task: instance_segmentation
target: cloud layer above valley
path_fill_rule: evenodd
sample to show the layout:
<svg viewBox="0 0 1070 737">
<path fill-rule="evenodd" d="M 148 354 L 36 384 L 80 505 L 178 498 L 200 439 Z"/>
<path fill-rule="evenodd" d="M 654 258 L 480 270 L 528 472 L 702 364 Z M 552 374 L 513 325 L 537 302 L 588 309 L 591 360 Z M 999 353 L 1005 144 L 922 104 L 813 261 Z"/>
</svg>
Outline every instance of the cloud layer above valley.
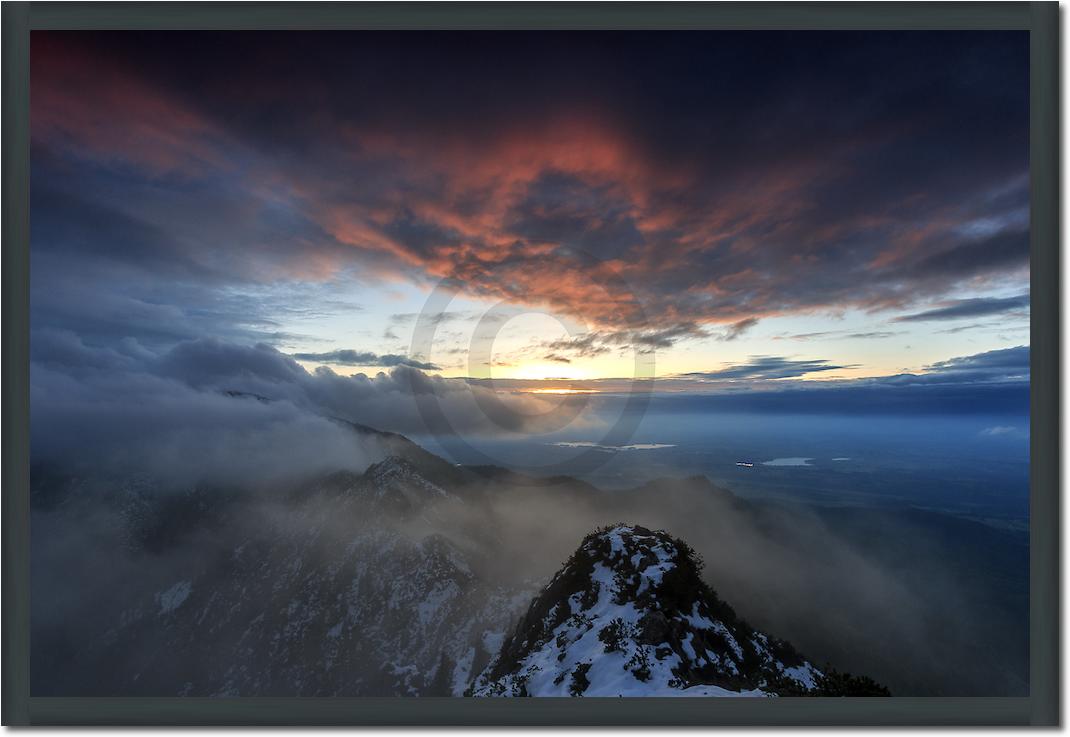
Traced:
<svg viewBox="0 0 1070 737">
<path fill-rule="evenodd" d="M 560 402 L 530 394 L 499 393 L 458 380 L 433 376 L 403 364 L 376 376 L 342 376 L 322 367 L 310 373 L 294 359 L 265 344 L 249 346 L 212 340 L 188 341 L 158 355 L 131 341 L 116 349 L 89 346 L 71 332 L 35 332 L 31 368 L 31 446 L 33 462 L 58 464 L 58 468 L 89 467 L 112 473 L 144 473 L 177 485 L 199 482 L 262 484 L 344 469 L 361 471 L 386 453 L 374 436 L 359 434 L 338 419 L 379 429 L 414 434 L 449 432 L 506 435 L 512 432 L 533 432 L 553 421 Z"/>
</svg>

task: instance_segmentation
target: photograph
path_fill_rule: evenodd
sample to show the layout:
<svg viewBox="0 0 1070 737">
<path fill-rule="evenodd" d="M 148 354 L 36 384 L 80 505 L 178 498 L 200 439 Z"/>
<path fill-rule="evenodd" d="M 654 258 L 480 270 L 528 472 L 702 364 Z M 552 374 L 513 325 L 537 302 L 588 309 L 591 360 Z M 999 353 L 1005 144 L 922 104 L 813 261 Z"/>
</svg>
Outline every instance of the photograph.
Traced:
<svg viewBox="0 0 1070 737">
<path fill-rule="evenodd" d="M 100 29 L 35 28 L 28 33 L 28 696 L 37 697 L 330 697 L 571 698 L 1036 697 L 1039 677 L 1031 662 L 1031 463 L 1031 238 L 1037 202 L 1049 195 L 1031 181 L 1031 31 L 991 28 L 877 30 L 636 28 L 237 30 Z"/>
</svg>

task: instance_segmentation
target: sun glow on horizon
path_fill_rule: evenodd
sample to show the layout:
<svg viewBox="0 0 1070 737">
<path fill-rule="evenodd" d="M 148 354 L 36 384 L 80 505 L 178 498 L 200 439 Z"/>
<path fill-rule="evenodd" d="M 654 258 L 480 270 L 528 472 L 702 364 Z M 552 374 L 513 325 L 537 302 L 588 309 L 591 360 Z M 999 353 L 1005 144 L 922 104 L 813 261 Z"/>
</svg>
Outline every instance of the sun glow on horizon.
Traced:
<svg viewBox="0 0 1070 737">
<path fill-rule="evenodd" d="M 509 373 L 509 379 L 547 381 L 551 380 L 572 381 L 582 381 L 597 378 L 590 370 L 578 366 L 558 363 L 533 362 L 514 367 Z"/>
</svg>

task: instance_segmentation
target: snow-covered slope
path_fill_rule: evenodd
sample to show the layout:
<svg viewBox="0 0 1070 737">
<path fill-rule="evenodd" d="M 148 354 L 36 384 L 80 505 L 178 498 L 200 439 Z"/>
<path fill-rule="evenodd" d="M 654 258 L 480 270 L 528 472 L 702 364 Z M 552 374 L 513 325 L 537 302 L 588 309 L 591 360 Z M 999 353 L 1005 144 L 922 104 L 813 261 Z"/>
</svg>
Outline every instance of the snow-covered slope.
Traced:
<svg viewBox="0 0 1070 737">
<path fill-rule="evenodd" d="M 620 525 L 591 534 L 536 599 L 494 662 L 478 677 L 469 693 L 476 696 L 750 696 L 799 695 L 819 692 L 826 677 L 787 643 L 752 629 L 699 578 L 700 565 L 688 545 L 665 534 L 634 526 Z"/>
</svg>

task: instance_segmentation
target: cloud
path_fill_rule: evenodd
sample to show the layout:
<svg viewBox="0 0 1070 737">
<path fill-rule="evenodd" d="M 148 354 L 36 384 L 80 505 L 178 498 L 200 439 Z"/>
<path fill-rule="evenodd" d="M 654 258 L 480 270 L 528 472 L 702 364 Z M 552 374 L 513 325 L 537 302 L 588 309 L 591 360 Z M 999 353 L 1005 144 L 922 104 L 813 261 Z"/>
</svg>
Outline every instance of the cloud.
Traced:
<svg viewBox="0 0 1070 737">
<path fill-rule="evenodd" d="M 731 341 L 738 338 L 753 327 L 759 322 L 758 318 L 751 317 L 740 320 L 728 326 L 726 330 L 717 338 L 724 341 Z"/>
<path fill-rule="evenodd" d="M 691 320 L 662 328 L 613 331 L 591 331 L 575 336 L 544 342 L 542 346 L 558 354 L 571 353 L 578 357 L 592 357 L 608 353 L 614 350 L 633 350 L 640 354 L 648 354 L 657 349 L 669 348 L 681 341 L 699 339 L 709 336 L 708 331 Z M 720 339 L 732 340 L 726 335 L 743 333 L 749 326 L 732 325 Z"/>
<path fill-rule="evenodd" d="M 208 283 L 217 297 L 231 287 L 280 283 L 397 279 L 424 286 L 445 279 L 462 286 L 468 296 L 543 307 L 584 319 L 613 346 L 628 344 L 654 350 L 703 332 L 731 340 L 763 317 L 856 309 L 899 311 L 997 278 L 1025 284 L 1028 264 L 1028 115 L 1028 43 L 1021 35 L 982 33 L 935 38 L 867 33 L 754 37 L 648 34 L 639 60 L 632 36 L 556 35 L 554 59 L 545 58 L 545 35 L 364 36 L 293 34 L 285 65 L 254 35 L 231 35 L 223 46 L 202 35 L 35 33 L 32 67 L 34 286 L 52 327 L 76 329 L 81 306 L 111 294 L 176 313 L 168 328 L 178 334 L 192 315 L 219 328 L 170 340 L 254 329 L 267 338 L 277 305 L 270 299 L 252 301 L 245 310 L 200 311 Z M 83 299 L 64 299 L 63 281 L 94 275 Z M 891 63 L 900 71 L 893 81 L 883 73 Z M 121 324 L 96 326 L 120 334 Z"/>
<path fill-rule="evenodd" d="M 685 321 L 669 327 L 643 331 L 637 330 L 616 332 L 608 334 L 605 338 L 608 342 L 616 343 L 622 345 L 633 345 L 646 346 L 652 348 L 668 348 L 682 340 L 706 337 L 709 333 L 694 321 Z M 751 324 L 748 319 L 729 327 L 728 334 L 739 333 L 746 330 Z"/>
<path fill-rule="evenodd" d="M 370 463 L 383 457 L 382 449 L 324 417 L 286 402 L 257 402 L 202 390 L 141 371 L 90 371 L 78 376 L 35 363 L 31 368 L 31 437 L 33 461 L 69 471 L 89 470 L 96 474 L 146 474 L 160 480 L 164 490 L 176 490 L 196 484 L 270 484 L 339 469 L 361 471 Z"/>
<path fill-rule="evenodd" d="M 902 334 L 895 331 L 867 331 L 869 332 L 852 333 L 845 337 L 852 339 L 882 339 Z"/>
<path fill-rule="evenodd" d="M 602 336 L 594 331 L 579 336 L 560 339 L 547 342 L 543 345 L 553 351 L 568 351 L 579 357 L 593 357 L 607 353 L 611 350 L 602 340 Z"/>
<path fill-rule="evenodd" d="M 876 380 L 884 383 L 915 384 L 921 383 L 934 384 L 1022 383 L 1028 384 L 1030 373 L 1030 350 L 1028 346 L 1018 346 L 1011 348 L 994 350 L 969 356 L 958 357 L 928 365 L 919 373 L 901 374 Z"/>
<path fill-rule="evenodd" d="M 716 371 L 685 374 L 656 381 L 654 386 L 666 393 L 656 395 L 652 401 L 660 410 L 672 412 L 729 411 L 749 413 L 875 415 L 999 415 L 1028 416 L 1030 396 L 1029 375 L 1029 347 L 1020 346 L 950 359 L 929 365 L 917 372 L 889 376 L 813 381 L 795 380 L 807 373 L 842 368 L 823 360 L 795 360 L 778 357 L 756 357 L 745 363 Z"/>
<path fill-rule="evenodd" d="M 90 52 L 70 35 L 40 34 L 34 38 L 35 51 L 31 58 L 31 82 L 35 87 L 33 138 L 50 140 L 52 146 L 61 146 L 76 156 L 97 156 L 162 175 L 194 176 L 219 163 L 224 153 L 218 146 L 221 134 L 219 127 L 173 94 L 103 55 Z M 91 90 L 90 94 L 77 94 L 81 90 Z"/>
<path fill-rule="evenodd" d="M 915 372 L 887 376 L 807 380 L 807 374 L 856 367 L 836 364 L 827 360 L 761 356 L 716 370 L 680 374 L 639 381 L 638 385 L 650 390 L 650 406 L 668 412 L 730 411 L 752 413 L 874 415 L 1028 415 L 1030 398 L 1028 346 L 1022 346 L 949 359 L 926 366 Z M 595 390 L 605 397 L 635 391 L 637 379 L 620 377 L 577 381 L 501 379 L 483 380 L 474 383 L 504 390 L 521 391 L 552 388 L 585 388 Z"/>
<path fill-rule="evenodd" d="M 916 313 L 895 318 L 894 322 L 907 322 L 945 320 L 980 317 L 1012 311 L 1028 310 L 1030 305 L 1030 298 L 1028 294 L 1005 298 L 975 298 L 958 300 L 948 303 L 944 306 Z"/>
<path fill-rule="evenodd" d="M 576 415 L 557 401 L 529 394 L 519 394 L 426 374 L 403 363 L 375 376 L 342 376 L 322 366 L 310 374 L 293 358 L 265 344 L 245 345 L 216 340 L 189 340 L 159 354 L 130 339 L 116 348 L 91 346 L 71 332 L 40 330 L 31 333 L 31 427 L 34 460 L 154 473 L 185 483 L 228 480 L 267 481 L 340 468 L 360 470 L 382 453 L 380 448 L 333 421 L 338 418 L 382 429 L 412 434 L 502 434 L 554 428 Z"/>
<path fill-rule="evenodd" d="M 875 330 L 862 332 L 826 331 L 785 335 L 775 336 L 775 339 L 786 339 L 800 341 L 840 339 L 864 340 L 877 339 L 883 339 L 903 334 L 901 331 L 887 331 Z"/>
<path fill-rule="evenodd" d="M 805 360 L 774 356 L 753 356 L 748 362 L 729 366 L 722 369 L 702 372 L 691 372 L 680 374 L 681 378 L 716 381 L 721 380 L 771 380 L 800 377 L 812 373 L 839 370 L 854 367 L 833 364 L 823 359 Z"/>
<path fill-rule="evenodd" d="M 425 370 L 440 370 L 440 367 L 432 363 L 419 361 L 405 356 L 390 354 L 380 355 L 370 352 L 347 349 L 338 349 L 333 351 L 318 353 L 296 353 L 292 356 L 299 360 L 339 365 L 364 367 L 371 366 L 386 367 L 405 366 Z"/>
<path fill-rule="evenodd" d="M 981 434 L 987 436 L 1001 436 L 1018 434 L 1017 428 L 1013 426 L 992 426 L 981 431 Z"/>
</svg>

